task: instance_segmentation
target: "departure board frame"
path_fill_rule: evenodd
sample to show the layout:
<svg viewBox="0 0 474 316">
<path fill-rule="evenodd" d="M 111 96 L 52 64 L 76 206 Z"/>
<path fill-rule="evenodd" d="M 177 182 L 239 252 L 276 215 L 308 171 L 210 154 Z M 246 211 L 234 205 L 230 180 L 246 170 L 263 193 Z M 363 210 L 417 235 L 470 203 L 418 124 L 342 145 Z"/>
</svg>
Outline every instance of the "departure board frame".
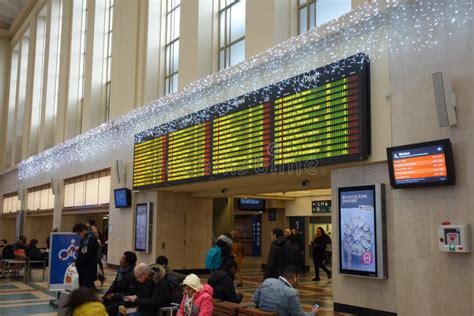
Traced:
<svg viewBox="0 0 474 316">
<path fill-rule="evenodd" d="M 367 55 L 361 53 L 270 85 L 239 97 L 234 98 L 135 135 L 133 188 L 136 190 L 169 186 L 245 175 L 266 174 L 311 168 L 337 163 L 365 160 L 370 152 L 370 63 Z"/>
</svg>

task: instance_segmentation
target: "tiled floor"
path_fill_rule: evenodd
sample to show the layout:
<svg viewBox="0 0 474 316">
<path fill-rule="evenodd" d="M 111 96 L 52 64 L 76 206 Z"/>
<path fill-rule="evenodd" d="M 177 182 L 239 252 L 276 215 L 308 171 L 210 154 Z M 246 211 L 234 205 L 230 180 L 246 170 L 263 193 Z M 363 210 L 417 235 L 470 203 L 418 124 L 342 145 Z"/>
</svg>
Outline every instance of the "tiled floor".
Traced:
<svg viewBox="0 0 474 316">
<path fill-rule="evenodd" d="M 56 315 L 56 310 L 48 302 L 56 297 L 56 293 L 47 291 L 47 282 L 41 282 L 42 274 L 39 272 L 33 272 L 33 281 L 26 284 L 20 281 L 7 281 L 0 278 L 0 316 L 12 315 L 33 315 L 37 316 L 46 315 Z M 321 279 L 323 280 L 317 282 L 311 281 L 313 274 L 308 274 L 300 278 L 299 286 L 300 298 L 302 305 L 305 310 L 310 310 L 312 305 L 318 303 L 321 307 L 321 311 L 318 315 L 322 316 L 337 315 L 344 315 L 342 314 L 333 312 L 332 297 L 332 285 L 323 272 Z M 244 294 L 243 304 L 248 305 L 252 305 L 251 297 L 262 281 L 262 272 L 257 268 L 261 260 L 254 258 L 248 258 L 246 261 L 246 268 L 244 271 L 244 287 L 239 290 Z M 115 276 L 114 270 L 106 270 L 107 279 L 101 291 L 102 293 L 108 287 Z M 208 277 L 203 275 L 201 279 L 206 280 Z"/>
</svg>

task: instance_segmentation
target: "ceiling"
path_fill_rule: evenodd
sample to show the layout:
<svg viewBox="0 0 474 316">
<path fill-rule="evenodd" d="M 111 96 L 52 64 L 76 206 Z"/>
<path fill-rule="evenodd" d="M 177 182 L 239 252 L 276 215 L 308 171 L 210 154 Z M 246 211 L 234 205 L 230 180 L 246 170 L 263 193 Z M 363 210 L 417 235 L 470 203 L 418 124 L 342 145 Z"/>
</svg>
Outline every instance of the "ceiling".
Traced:
<svg viewBox="0 0 474 316">
<path fill-rule="evenodd" d="M 15 19 L 21 12 L 25 6 L 32 2 L 37 0 L 0 0 L 0 29 L 9 29 L 11 25 Z"/>
</svg>

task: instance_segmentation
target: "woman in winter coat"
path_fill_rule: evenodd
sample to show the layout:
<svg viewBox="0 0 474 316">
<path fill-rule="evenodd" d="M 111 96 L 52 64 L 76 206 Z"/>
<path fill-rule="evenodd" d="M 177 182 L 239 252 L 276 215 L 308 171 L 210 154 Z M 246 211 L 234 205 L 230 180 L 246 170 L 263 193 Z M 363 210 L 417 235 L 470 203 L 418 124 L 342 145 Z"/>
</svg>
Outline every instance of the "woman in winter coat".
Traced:
<svg viewBox="0 0 474 316">
<path fill-rule="evenodd" d="M 183 282 L 184 286 L 184 293 L 179 310 L 177 316 L 212 316 L 214 308 L 213 301 L 213 290 L 211 286 L 207 284 L 202 285 L 200 280 L 198 276 L 194 274 L 190 274 L 185 278 Z"/>
<path fill-rule="evenodd" d="M 327 274 L 329 279 L 331 276 L 331 272 L 323 263 L 326 259 L 326 249 L 328 244 L 331 244 L 331 238 L 327 235 L 322 227 L 318 227 L 316 232 L 316 236 L 311 243 L 312 247 L 312 253 L 315 269 L 315 278 L 313 278 L 313 281 L 320 281 L 319 272 L 319 268 L 322 268 Z"/>
<path fill-rule="evenodd" d="M 88 316 L 92 315 L 97 316 L 107 316 L 106 310 L 104 306 L 97 297 L 96 297 L 91 289 L 83 287 L 81 287 L 71 292 L 69 300 L 67 306 L 69 310 L 72 314 L 72 316 Z"/>
</svg>

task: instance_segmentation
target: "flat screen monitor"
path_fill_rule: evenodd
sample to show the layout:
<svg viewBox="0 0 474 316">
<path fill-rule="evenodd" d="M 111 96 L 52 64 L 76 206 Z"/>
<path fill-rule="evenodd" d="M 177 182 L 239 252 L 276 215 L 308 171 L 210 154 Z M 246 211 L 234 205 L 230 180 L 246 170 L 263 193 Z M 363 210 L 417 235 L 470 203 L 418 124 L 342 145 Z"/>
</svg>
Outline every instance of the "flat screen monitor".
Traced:
<svg viewBox="0 0 474 316">
<path fill-rule="evenodd" d="M 451 141 L 447 139 L 442 140 L 434 141 L 387 148 L 387 156 L 389 167 L 389 171 L 391 186 L 396 189 L 404 188 L 430 186 L 447 185 L 455 185 L 455 175 Z"/>
<path fill-rule="evenodd" d="M 152 244 L 152 236 L 153 218 L 152 203 L 141 203 L 136 205 L 135 222 L 135 250 L 143 252 L 150 252 Z"/>
<path fill-rule="evenodd" d="M 264 211 L 265 207 L 265 200 L 261 199 L 260 199 L 240 198 L 238 202 L 238 209 L 241 210 Z"/>
<path fill-rule="evenodd" d="M 383 184 L 375 184 L 362 186 L 338 188 L 339 248 L 339 266 L 341 274 L 375 278 L 386 278 L 386 248 L 384 235 L 385 233 L 385 216 L 383 198 Z"/>
<path fill-rule="evenodd" d="M 131 192 L 129 189 L 125 188 L 120 188 L 122 189 L 115 189 L 114 192 L 114 196 L 115 208 L 127 208 L 131 206 Z"/>
</svg>

